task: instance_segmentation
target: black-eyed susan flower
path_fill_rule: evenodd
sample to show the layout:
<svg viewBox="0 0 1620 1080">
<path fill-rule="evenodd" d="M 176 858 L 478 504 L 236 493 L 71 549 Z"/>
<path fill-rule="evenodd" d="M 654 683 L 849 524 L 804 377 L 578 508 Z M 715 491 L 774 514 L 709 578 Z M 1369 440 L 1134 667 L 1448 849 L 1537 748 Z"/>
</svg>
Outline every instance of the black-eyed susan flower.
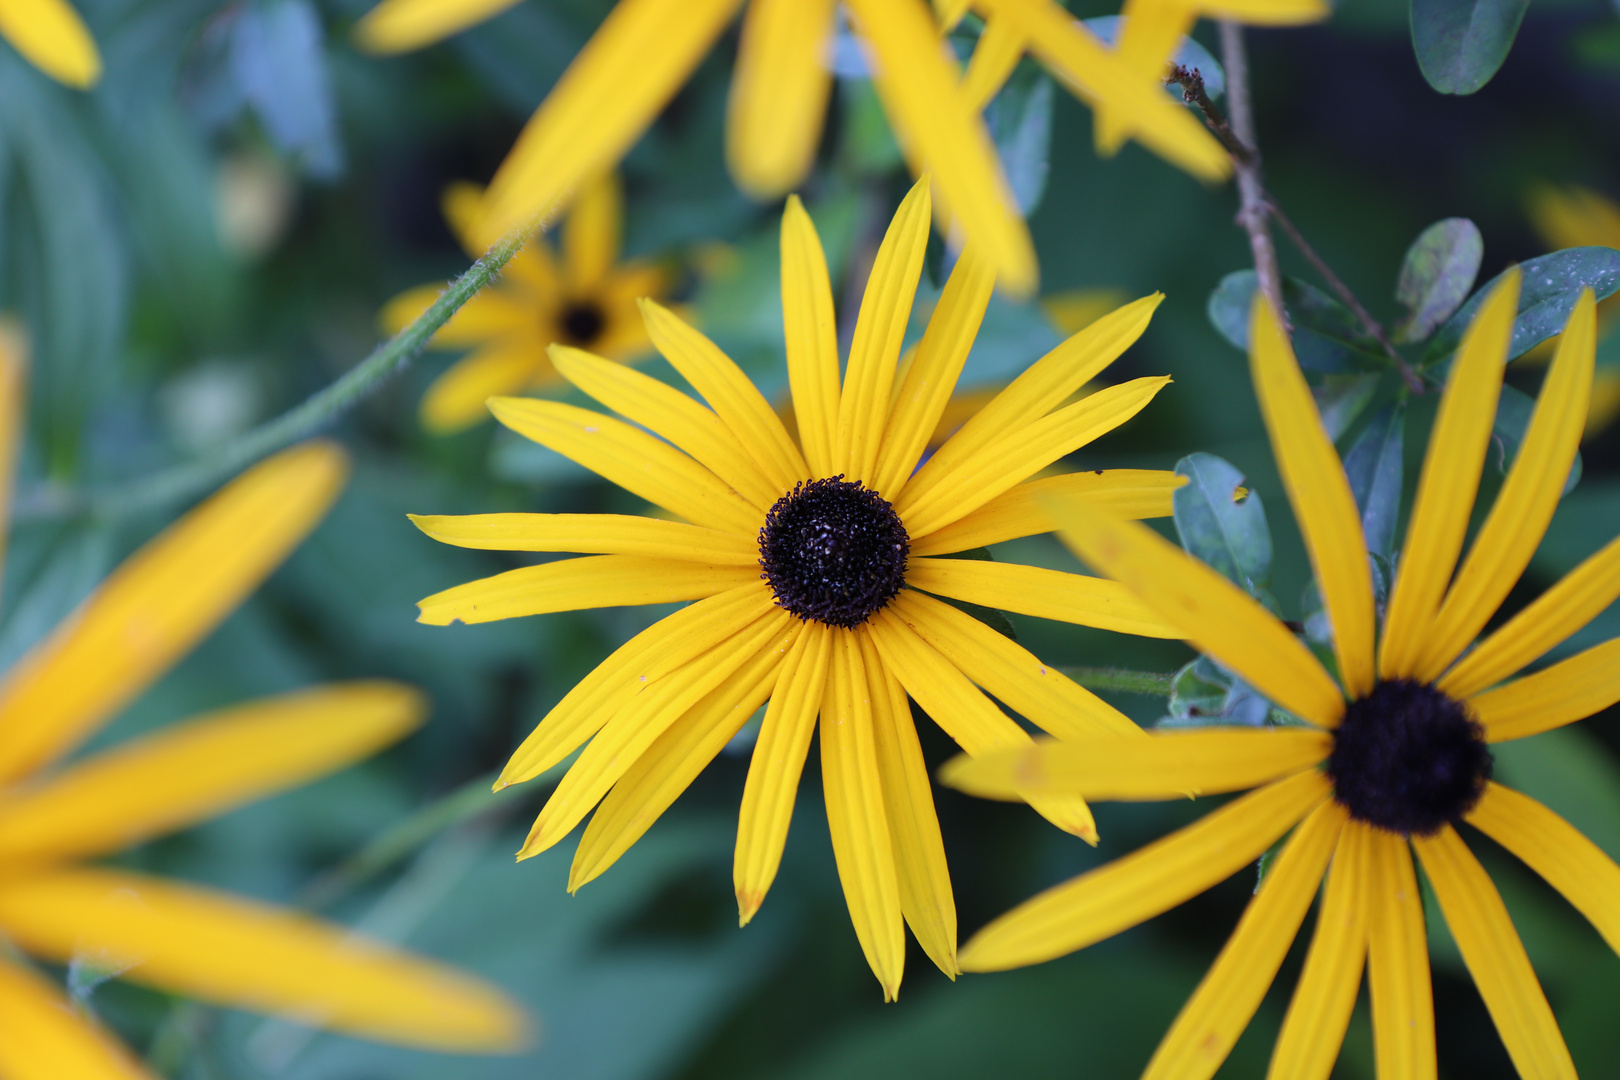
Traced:
<svg viewBox="0 0 1620 1080">
<path fill-rule="evenodd" d="M 94 85 L 101 75 L 102 63 L 92 36 L 73 7 L 64 0 L 0 0 L 0 35 L 27 60 L 52 78 L 66 85 L 81 89 Z"/>
<path fill-rule="evenodd" d="M 536 112 L 492 182 L 475 233 L 485 244 L 514 226 L 554 213 L 585 177 L 614 167 L 656 117 L 732 20 L 744 0 L 621 0 Z M 854 29 L 869 52 L 876 88 L 915 173 L 933 172 L 942 222 L 957 221 L 1009 289 L 1028 293 L 1036 283 L 1036 257 L 984 127 L 959 92 L 959 69 L 943 45 L 926 0 L 850 0 L 845 6 Z M 759 198 L 775 198 L 799 185 L 814 161 L 831 88 L 830 55 L 838 9 L 834 0 L 750 0 L 744 19 L 727 120 L 727 158 L 740 187 Z M 1202 178 L 1227 176 L 1230 164 L 1218 143 L 1153 81 L 1122 62 L 1049 0 L 972 0 L 985 14 L 1004 12 L 1053 66 L 1130 119 L 1130 129 L 1144 144 Z M 377 52 L 403 51 L 440 39 L 511 6 L 515 0 L 384 0 L 356 26 L 359 43 Z"/>
<path fill-rule="evenodd" d="M 566 347 L 552 348 L 557 369 L 577 387 L 626 419 L 548 400 L 496 399 L 490 406 L 501 423 L 597 472 L 681 520 L 631 516 L 503 514 L 412 519 L 435 539 L 467 547 L 593 554 L 520 569 L 451 589 L 420 602 L 423 623 L 478 622 L 571 609 L 695 601 L 630 640 L 572 689 L 515 752 L 496 786 L 528 781 L 584 746 L 541 812 L 519 858 L 551 848 L 595 809 L 573 859 L 571 890 L 595 878 L 624 853 L 765 703 L 743 795 L 733 875 L 742 923 L 756 913 L 777 871 L 802 769 L 818 717 L 824 794 L 837 864 L 857 937 L 888 998 L 898 993 L 906 923 L 942 970 L 956 973 L 955 905 L 908 695 L 970 754 L 1029 743 L 1029 736 L 987 694 L 1058 736 L 1138 731 L 1127 719 L 1012 641 L 935 596 L 1149 636 L 1170 632 L 1115 582 L 1041 568 L 944 556 L 1052 528 L 1038 498 L 1058 490 L 1129 516 L 1167 515 L 1178 476 L 1153 471 L 1102 471 L 1021 482 L 1135 415 L 1169 380 L 1144 377 L 1062 404 L 1141 335 L 1161 297 L 1149 296 L 1105 316 L 1030 367 L 916 468 L 966 359 L 992 291 L 995 271 L 971 244 L 961 255 L 903 379 L 897 364 L 930 228 L 926 180 L 902 204 L 878 250 L 841 380 L 832 294 L 818 235 L 796 198 L 789 200 L 781 231 L 784 329 L 798 440 L 738 367 L 705 337 L 654 303 L 643 305 L 653 343 L 707 404 L 633 369 Z M 1035 808 L 1066 830 L 1094 840 L 1094 823 L 1083 800 L 1033 798 Z"/>
<path fill-rule="evenodd" d="M 1544 241 L 1553 249 L 1599 246 L 1620 250 L 1620 206 L 1600 192 L 1577 185 L 1542 185 L 1532 190 L 1529 200 L 1530 217 Z M 1590 408 L 1585 423 L 1585 437 L 1589 438 L 1608 428 L 1620 414 L 1620 371 L 1611 364 L 1601 364 L 1595 374 Z M 1612 297 L 1598 304 L 1598 333 L 1600 344 L 1612 339 L 1620 322 L 1620 303 Z M 1523 359 L 1544 361 L 1547 352 L 1538 347 Z"/>
<path fill-rule="evenodd" d="M 651 348 L 636 304 L 639 297 L 661 297 L 668 284 L 668 274 L 655 264 L 619 261 L 623 210 L 618 179 L 608 174 L 586 184 L 563 225 L 560 261 L 544 238 L 536 236 L 508 262 L 502 278 L 470 299 L 430 340 L 431 347 L 471 350 L 431 384 L 420 405 L 421 420 L 429 430 L 448 434 L 487 418 L 486 399 L 558 384 L 561 380 L 547 355 L 546 348 L 554 342 L 589 350 L 617 360 L 630 360 Z M 446 189 L 442 205 L 451 228 L 473 258 L 483 254 L 470 232 L 482 189 L 460 182 Z M 382 311 L 381 322 L 390 335 L 410 324 L 437 299 L 443 288 L 426 284 L 394 297 Z"/>
<path fill-rule="evenodd" d="M 1271 308 L 1257 302 L 1251 322 L 1251 366 L 1261 407 L 1331 622 L 1338 680 L 1283 623 L 1225 578 L 1141 526 L 1053 503 L 1065 539 L 1092 565 L 1125 584 L 1196 644 L 1304 722 L 1296 726 L 1165 731 L 1110 746 L 1100 740 L 948 766 L 951 782 L 985 794 L 1032 790 L 1135 801 L 1254 789 L 1177 833 L 1038 896 L 984 928 L 962 951 L 965 970 L 999 970 L 1060 956 L 1133 926 L 1207 889 L 1251 862 L 1292 828 L 1232 937 L 1158 1049 L 1145 1075 L 1183 1080 L 1213 1075 L 1256 1010 L 1326 876 L 1316 930 L 1273 1056 L 1270 1076 L 1298 1080 L 1330 1075 L 1366 968 L 1380 1077 L 1435 1077 L 1437 1067 L 1424 917 L 1411 851 L 1415 850 L 1472 977 L 1521 1076 L 1574 1077 L 1573 1066 L 1543 992 L 1497 891 L 1458 830 L 1467 822 L 1519 857 L 1588 917 L 1611 945 L 1620 946 L 1620 866 L 1541 803 L 1491 781 L 1491 744 L 1539 733 L 1590 715 L 1620 699 L 1620 639 L 1594 647 L 1533 674 L 1513 677 L 1620 596 L 1620 540 L 1605 548 L 1469 650 L 1528 562 L 1553 513 L 1575 454 L 1594 366 L 1594 302 L 1587 291 L 1571 314 L 1521 452 L 1466 557 L 1457 568 L 1490 435 L 1519 293 L 1519 275 L 1510 272 L 1486 300 L 1460 345 L 1441 402 L 1379 641 L 1366 546 L 1351 489 Z"/>
</svg>

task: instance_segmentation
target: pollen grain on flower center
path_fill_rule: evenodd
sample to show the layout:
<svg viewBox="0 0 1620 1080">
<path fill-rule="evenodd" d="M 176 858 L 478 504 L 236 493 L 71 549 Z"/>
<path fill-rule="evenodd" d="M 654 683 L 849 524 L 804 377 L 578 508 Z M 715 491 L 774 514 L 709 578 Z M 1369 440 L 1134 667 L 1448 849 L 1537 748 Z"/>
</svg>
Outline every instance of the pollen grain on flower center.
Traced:
<svg viewBox="0 0 1620 1080">
<path fill-rule="evenodd" d="M 587 347 L 595 343 L 606 327 L 606 316 L 599 304 L 589 300 L 570 301 L 564 309 L 559 321 L 568 341 L 575 345 Z"/>
<path fill-rule="evenodd" d="M 773 505 L 759 534 L 760 565 L 779 605 L 798 617 L 847 628 L 860 625 L 894 598 L 903 584 L 910 541 L 893 507 L 882 496 L 857 482 L 845 481 L 841 475 L 799 484 Z"/>
</svg>

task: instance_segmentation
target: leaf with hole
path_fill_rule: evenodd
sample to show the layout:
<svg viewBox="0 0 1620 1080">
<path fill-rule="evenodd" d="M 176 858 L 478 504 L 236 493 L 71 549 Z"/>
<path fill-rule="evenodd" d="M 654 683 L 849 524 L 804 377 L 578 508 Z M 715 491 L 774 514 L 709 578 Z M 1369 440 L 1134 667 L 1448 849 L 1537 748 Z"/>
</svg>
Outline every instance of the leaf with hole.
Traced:
<svg viewBox="0 0 1620 1080">
<path fill-rule="evenodd" d="M 1174 522 L 1183 548 L 1250 592 L 1263 590 L 1269 578 L 1272 559 L 1272 540 L 1259 494 L 1242 490 L 1243 474 L 1227 461 L 1215 455 L 1199 451 L 1178 461 L 1175 472 L 1189 478 L 1189 483 L 1175 491 L 1173 498 Z"/>
</svg>

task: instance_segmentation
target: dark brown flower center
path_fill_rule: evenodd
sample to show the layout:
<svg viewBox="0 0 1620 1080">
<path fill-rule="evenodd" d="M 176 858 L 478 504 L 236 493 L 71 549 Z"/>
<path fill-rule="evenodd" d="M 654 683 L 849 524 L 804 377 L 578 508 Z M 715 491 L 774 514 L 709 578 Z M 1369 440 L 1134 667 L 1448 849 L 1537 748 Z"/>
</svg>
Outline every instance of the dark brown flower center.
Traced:
<svg viewBox="0 0 1620 1080">
<path fill-rule="evenodd" d="M 798 617 L 847 628 L 860 625 L 895 596 L 903 585 L 910 541 L 893 507 L 880 495 L 857 482 L 847 482 L 840 476 L 798 484 L 773 505 L 759 534 L 760 565 L 779 605 Z"/>
<path fill-rule="evenodd" d="M 559 322 L 568 344 L 586 348 L 593 345 L 602 334 L 606 326 L 606 315 L 596 302 L 588 300 L 570 301 L 563 311 Z"/>
</svg>

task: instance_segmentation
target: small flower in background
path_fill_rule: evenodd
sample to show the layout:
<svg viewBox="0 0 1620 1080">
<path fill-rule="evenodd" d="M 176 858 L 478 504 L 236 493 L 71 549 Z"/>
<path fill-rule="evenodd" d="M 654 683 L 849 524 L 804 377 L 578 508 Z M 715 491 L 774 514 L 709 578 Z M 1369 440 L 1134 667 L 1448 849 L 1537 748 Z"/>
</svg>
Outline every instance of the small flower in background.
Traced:
<svg viewBox="0 0 1620 1080">
<path fill-rule="evenodd" d="M 486 1052 L 516 1049 L 526 1040 L 521 1010 L 489 984 L 302 914 L 114 867 L 84 866 L 80 859 L 110 854 L 340 768 L 399 739 L 421 723 L 426 701 L 413 688 L 379 680 L 330 684 L 225 708 L 63 765 L 61 760 L 139 695 L 233 610 L 318 522 L 343 486 L 348 463 L 337 446 L 317 441 L 284 452 L 242 475 L 124 562 L 64 621 L 0 678 L 0 936 L 24 953 L 229 1006 L 260 1010 L 371 1038 L 438 1050 Z M 147 1077 L 118 1042 L 13 953 L 0 958 L 0 1077 Z M 20 423 L 22 368 L 19 336 L 8 327 L 0 338 L 0 472 L 9 486 Z"/>
<path fill-rule="evenodd" d="M 596 809 L 575 854 L 569 887 L 576 890 L 616 861 L 720 752 L 760 705 L 768 703 L 745 786 L 733 869 L 741 922 L 755 915 L 777 872 L 805 756 L 819 716 L 824 793 L 839 873 L 861 948 L 890 1000 L 901 984 L 906 923 L 941 970 L 956 974 L 956 912 L 938 824 L 907 695 L 973 755 L 1030 742 L 987 693 L 1059 736 L 1138 733 L 1127 718 L 984 623 L 931 595 L 1150 637 L 1172 633 L 1118 585 L 1098 578 L 949 555 L 1052 529 L 1039 497 L 1057 491 L 1132 517 L 1167 516 L 1180 476 L 1134 469 L 1091 472 L 1020 482 L 1133 417 L 1170 380 L 1144 377 L 1061 405 L 1140 337 L 1161 297 L 1149 296 L 1112 312 L 1038 361 L 983 407 L 920 468 L 916 466 L 954 388 L 991 296 L 995 270 L 971 243 L 958 260 L 905 375 L 896 370 L 930 227 L 929 183 L 923 179 L 901 205 L 881 245 L 865 292 L 842 385 L 830 281 L 817 232 L 795 196 L 781 223 L 784 332 L 798 441 L 738 367 L 705 337 L 653 302 L 643 306 L 653 343 L 709 405 L 635 370 L 568 347 L 552 348 L 556 368 L 579 389 L 665 440 L 601 413 L 547 400 L 497 399 L 490 406 L 502 424 L 584 465 L 680 519 L 605 515 L 511 514 L 412 518 L 436 540 L 480 549 L 598 554 L 532 566 L 454 588 L 421 601 L 420 621 L 441 626 L 592 607 L 696 601 L 633 638 L 572 689 L 516 751 L 496 787 L 527 781 L 584 747 L 540 814 L 519 858 L 549 849 Z M 1032 798 L 1032 805 L 1060 827 L 1095 842 L 1095 824 L 1083 800 Z"/>
<path fill-rule="evenodd" d="M 962 951 L 965 970 L 998 970 L 1051 959 L 1113 935 L 1202 892 L 1256 859 L 1297 824 L 1220 956 L 1160 1046 L 1145 1075 L 1180 1079 L 1213 1076 L 1258 1007 L 1326 875 L 1326 887 L 1312 942 L 1272 1059 L 1271 1077 L 1327 1077 L 1337 1056 L 1367 965 L 1379 1076 L 1434 1077 L 1437 1066 L 1423 908 L 1410 852 L 1415 849 L 1470 973 L 1521 1076 L 1575 1076 L 1557 1024 L 1497 890 L 1456 829 L 1465 820 L 1521 859 L 1590 919 L 1609 944 L 1620 949 L 1620 866 L 1543 804 L 1491 781 L 1491 743 L 1523 738 L 1582 719 L 1620 700 L 1620 639 L 1606 642 L 1529 676 L 1511 677 L 1586 624 L 1620 595 L 1620 541 L 1612 542 L 1467 652 L 1523 571 L 1550 521 L 1575 456 L 1594 366 L 1595 315 L 1591 291 L 1585 291 L 1568 320 L 1519 456 L 1454 578 L 1489 441 L 1520 289 L 1516 271 L 1490 294 L 1461 342 L 1441 402 L 1379 644 L 1368 556 L 1352 491 L 1288 343 L 1269 307 L 1257 297 L 1251 324 L 1251 367 L 1267 428 L 1334 630 L 1338 683 L 1291 630 L 1230 581 L 1145 528 L 1053 500 L 1050 508 L 1075 551 L 1185 630 L 1189 640 L 1305 722 L 1297 726 L 1162 731 L 1134 741 L 1093 739 L 946 766 L 947 783 L 999 798 L 1032 791 L 1137 801 L 1259 788 L 1163 840 L 1037 897 L 985 927 Z"/>
<path fill-rule="evenodd" d="M 1543 240 L 1554 250 L 1576 247 L 1599 246 L 1620 250 L 1620 207 L 1599 192 L 1576 185 L 1541 185 L 1531 190 L 1528 199 L 1529 216 Z M 1609 427 L 1620 412 L 1620 370 L 1611 364 L 1601 364 L 1594 378 L 1591 407 L 1585 422 L 1584 438 L 1591 438 Z M 1620 303 L 1612 297 L 1598 304 L 1598 336 L 1600 344 L 1612 338 L 1620 321 Z M 1551 355 L 1552 342 L 1533 351 L 1524 360 L 1545 362 Z"/>
<path fill-rule="evenodd" d="M 472 349 L 432 383 L 420 406 L 421 421 L 429 430 L 443 434 L 458 431 L 487 418 L 486 399 L 554 385 L 562 381 L 545 352 L 552 342 L 592 350 L 617 360 L 632 360 L 652 347 L 636 305 L 639 297 L 662 297 L 670 282 L 666 270 L 644 262 L 619 263 L 623 210 L 618 180 L 610 174 L 587 184 L 563 223 L 561 265 L 544 238 L 536 235 L 506 266 L 503 277 L 467 302 L 430 340 L 433 347 Z M 460 182 L 445 190 L 442 207 L 454 233 L 474 258 L 482 254 L 470 231 L 482 191 L 475 185 Z M 410 324 L 440 296 L 440 286 L 428 285 L 411 289 L 390 300 L 380 317 L 390 335 Z"/>
<path fill-rule="evenodd" d="M 76 11 L 64 0 L 0 0 L 0 35 L 28 61 L 52 78 L 66 85 L 86 90 L 99 80 L 102 69 L 101 59 L 93 39 Z"/>
</svg>

